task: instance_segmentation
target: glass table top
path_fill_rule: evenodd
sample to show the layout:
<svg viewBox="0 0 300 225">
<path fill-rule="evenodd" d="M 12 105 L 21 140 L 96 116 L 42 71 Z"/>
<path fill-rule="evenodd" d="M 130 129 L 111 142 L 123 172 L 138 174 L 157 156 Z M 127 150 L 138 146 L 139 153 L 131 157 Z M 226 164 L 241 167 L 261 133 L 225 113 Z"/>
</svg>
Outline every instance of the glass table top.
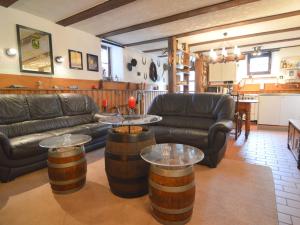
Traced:
<svg viewBox="0 0 300 225">
<path fill-rule="evenodd" d="M 90 141 L 91 141 L 92 138 L 91 137 L 87 135 L 75 134 L 66 134 L 64 135 L 52 137 L 42 140 L 39 144 L 41 147 L 46 148 L 52 149 L 55 148 L 60 148 L 77 146 L 82 145 Z"/>
<path fill-rule="evenodd" d="M 148 115 L 134 114 L 130 115 L 110 114 L 97 114 L 96 117 L 97 118 L 99 122 L 106 124 L 117 125 L 140 125 L 153 123 L 158 122 L 162 120 L 162 117 L 155 115 Z"/>
<path fill-rule="evenodd" d="M 152 164 L 160 166 L 173 167 L 189 166 L 199 162 L 204 158 L 204 153 L 199 149 L 188 145 L 168 143 L 163 144 L 158 144 L 149 146 L 145 148 L 141 151 L 141 157 L 146 161 Z"/>
</svg>

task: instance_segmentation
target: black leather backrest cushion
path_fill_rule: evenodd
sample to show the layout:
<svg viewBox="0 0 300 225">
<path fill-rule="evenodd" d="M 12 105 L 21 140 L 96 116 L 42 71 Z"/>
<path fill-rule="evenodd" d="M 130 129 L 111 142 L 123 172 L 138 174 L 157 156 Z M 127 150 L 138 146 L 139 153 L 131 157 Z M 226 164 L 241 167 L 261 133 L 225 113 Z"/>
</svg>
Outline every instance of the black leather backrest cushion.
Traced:
<svg viewBox="0 0 300 225">
<path fill-rule="evenodd" d="M 150 107 L 149 106 L 148 114 L 155 114 L 163 116 L 164 115 L 174 116 L 178 115 L 178 116 L 187 114 L 186 113 L 186 105 L 188 102 L 188 97 L 187 95 L 179 94 L 163 94 L 165 95 L 160 95 L 155 98 L 152 103 Z"/>
<path fill-rule="evenodd" d="M 216 120 L 223 119 L 231 119 L 233 114 L 232 113 L 234 109 L 233 102 L 232 98 L 227 95 L 207 93 L 203 93 L 199 94 L 166 94 L 157 96 L 153 101 L 150 107 L 149 106 L 148 114 L 156 114 L 162 116 L 175 116 L 196 117 L 207 118 Z"/>
<path fill-rule="evenodd" d="M 8 124 L 25 121 L 30 119 L 29 109 L 27 103 L 25 96 L 12 94 L 1 94 L 0 97 L 0 124 Z"/>
<path fill-rule="evenodd" d="M 91 101 L 89 97 L 84 95 L 76 94 L 67 93 L 63 94 L 59 94 L 59 97 L 61 101 L 62 108 L 64 115 L 70 115 L 68 116 L 75 115 L 79 115 L 83 114 L 92 113 L 93 109 L 93 106 Z"/>
<path fill-rule="evenodd" d="M 31 117 L 32 120 L 41 119 L 53 118 L 62 116 L 63 115 L 61 107 L 60 101 L 57 95 L 45 94 L 41 95 L 27 95 L 26 97 Z"/>
</svg>

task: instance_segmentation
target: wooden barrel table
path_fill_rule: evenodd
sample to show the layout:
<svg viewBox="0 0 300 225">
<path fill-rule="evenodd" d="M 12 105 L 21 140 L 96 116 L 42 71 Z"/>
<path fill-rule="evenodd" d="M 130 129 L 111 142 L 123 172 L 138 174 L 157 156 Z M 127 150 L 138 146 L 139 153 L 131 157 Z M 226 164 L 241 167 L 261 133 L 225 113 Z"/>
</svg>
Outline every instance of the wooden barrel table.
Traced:
<svg viewBox="0 0 300 225">
<path fill-rule="evenodd" d="M 146 147 L 141 152 L 141 157 L 147 162 L 151 163 L 149 178 L 149 196 L 151 203 L 152 213 L 156 220 L 165 225 L 182 225 L 187 223 L 191 219 L 195 197 L 195 186 L 194 179 L 193 164 L 200 162 L 204 158 L 204 154 L 200 149 L 190 146 L 181 144 L 169 143 L 165 143 L 163 144 L 159 144 Z"/>
<path fill-rule="evenodd" d="M 140 133 L 120 133 L 111 128 L 108 132 L 108 136 L 105 151 L 105 169 L 111 190 L 115 195 L 126 198 L 130 198 L 142 196 L 148 193 L 148 182 L 149 164 L 142 160 L 140 154 L 141 151 L 144 147 L 155 144 L 155 140 L 154 133 L 146 128 L 144 128 Z"/>
<path fill-rule="evenodd" d="M 86 181 L 87 163 L 85 157 L 85 153 L 84 144 L 91 141 L 91 137 L 87 135 L 75 134 L 66 134 L 64 135 L 51 137 L 43 140 L 38 144 L 44 148 L 48 148 L 48 170 L 49 182 L 51 186 L 53 192 L 59 194 L 64 194 L 73 192 L 78 190 L 84 186 Z"/>
<path fill-rule="evenodd" d="M 87 165 L 85 157 L 85 152 L 83 146 L 79 147 L 72 147 L 60 149 L 50 149 L 48 152 L 48 171 L 49 181 L 51 185 L 53 192 L 58 193 L 69 193 L 78 190 L 84 186 L 86 179 Z"/>
<path fill-rule="evenodd" d="M 195 193 L 194 174 L 192 166 L 185 167 L 180 169 L 176 168 L 165 167 L 165 168 L 152 165 L 151 166 L 149 178 L 149 197 L 151 201 L 152 211 L 154 216 L 157 220 L 163 224 L 184 224 L 188 222 L 191 218 L 193 210 L 193 206 L 195 197 Z"/>
</svg>

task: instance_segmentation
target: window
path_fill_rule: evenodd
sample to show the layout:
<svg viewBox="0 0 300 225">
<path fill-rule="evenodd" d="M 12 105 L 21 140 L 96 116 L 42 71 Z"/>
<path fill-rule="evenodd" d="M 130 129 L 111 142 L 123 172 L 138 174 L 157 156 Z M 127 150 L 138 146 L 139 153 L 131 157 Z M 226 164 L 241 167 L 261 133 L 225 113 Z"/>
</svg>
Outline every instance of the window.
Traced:
<svg viewBox="0 0 300 225">
<path fill-rule="evenodd" d="M 248 64 L 247 69 L 248 75 L 255 75 L 270 74 L 271 72 L 271 52 L 265 52 L 258 55 L 256 55 L 248 54 Z"/>
<path fill-rule="evenodd" d="M 111 50 L 110 47 L 102 45 L 101 48 L 101 57 L 102 69 L 102 73 L 103 77 L 109 77 L 111 74 L 111 59 L 110 55 L 112 54 L 110 54 Z"/>
<path fill-rule="evenodd" d="M 190 71 L 189 78 L 189 92 L 191 93 L 195 92 L 195 71 Z"/>
</svg>

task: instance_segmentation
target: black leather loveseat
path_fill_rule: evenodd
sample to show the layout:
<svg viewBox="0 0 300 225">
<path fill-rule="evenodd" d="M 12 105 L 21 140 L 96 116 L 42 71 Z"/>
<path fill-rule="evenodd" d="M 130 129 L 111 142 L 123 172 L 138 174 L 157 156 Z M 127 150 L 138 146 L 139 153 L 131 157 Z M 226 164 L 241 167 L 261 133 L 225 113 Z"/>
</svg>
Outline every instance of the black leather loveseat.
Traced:
<svg viewBox="0 0 300 225">
<path fill-rule="evenodd" d="M 234 101 L 230 96 L 226 95 L 204 93 L 202 94 L 166 94 L 157 96 L 153 101 L 148 111 L 148 114 L 152 114 L 159 115 L 163 117 L 162 121 L 151 126 L 151 129 L 154 130 L 157 143 L 168 143 L 166 142 L 186 144 L 202 149 L 204 151 L 205 157 L 201 163 L 212 167 L 216 167 L 220 160 L 223 158 L 226 148 L 228 134 L 232 127 L 232 121 L 234 113 Z"/>
<path fill-rule="evenodd" d="M 92 136 L 92 141 L 85 146 L 87 151 L 99 148 L 104 146 L 106 138 L 108 126 L 96 122 L 94 115 L 98 112 L 98 108 L 90 97 L 82 95 L 74 94 L 28 95 L 16 95 L 10 94 L 8 95 L 0 95 L 0 180 L 4 182 L 8 181 L 20 175 L 47 166 L 47 149 L 39 148 L 39 142 L 44 139 L 49 137 L 68 133 L 87 134 Z"/>
</svg>

